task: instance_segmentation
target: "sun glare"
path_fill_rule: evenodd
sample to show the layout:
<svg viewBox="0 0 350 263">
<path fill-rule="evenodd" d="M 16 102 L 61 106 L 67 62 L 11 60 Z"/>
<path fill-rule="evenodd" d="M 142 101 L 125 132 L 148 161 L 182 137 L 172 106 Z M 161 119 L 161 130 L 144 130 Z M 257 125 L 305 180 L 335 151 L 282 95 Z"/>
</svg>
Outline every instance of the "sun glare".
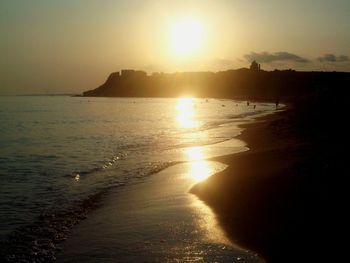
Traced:
<svg viewBox="0 0 350 263">
<path fill-rule="evenodd" d="M 194 106 L 194 103 L 192 98 L 180 98 L 177 100 L 176 109 L 177 109 L 176 118 L 179 125 L 183 128 L 195 128 L 199 126 L 199 122 L 197 121 L 195 116 L 196 114 Z"/>
<path fill-rule="evenodd" d="M 191 147 L 189 148 L 185 148 L 185 153 L 187 156 L 190 163 L 189 175 L 194 181 L 198 182 L 202 181 L 206 179 L 210 176 L 212 172 L 211 168 L 206 160 L 202 160 L 204 159 L 203 147 Z"/>
<path fill-rule="evenodd" d="M 172 32 L 172 48 L 175 54 L 179 56 L 185 56 L 193 53 L 200 48 L 202 44 L 203 32 L 203 28 L 202 24 L 198 21 L 191 19 L 185 19 L 179 21 L 173 25 Z"/>
</svg>

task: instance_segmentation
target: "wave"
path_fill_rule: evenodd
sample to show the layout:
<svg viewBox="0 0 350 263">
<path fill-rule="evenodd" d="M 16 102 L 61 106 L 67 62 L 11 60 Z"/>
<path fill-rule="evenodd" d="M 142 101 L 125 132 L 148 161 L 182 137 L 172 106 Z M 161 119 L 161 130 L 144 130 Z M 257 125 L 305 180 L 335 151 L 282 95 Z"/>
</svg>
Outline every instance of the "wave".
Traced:
<svg viewBox="0 0 350 263">
<path fill-rule="evenodd" d="M 42 213 L 30 224 L 22 226 L 13 231 L 4 238 L 0 243 L 0 262 L 53 262 L 56 260 L 55 253 L 60 250 L 58 245 L 69 237 L 71 233 L 71 229 L 81 221 L 87 218 L 88 213 L 102 205 L 103 197 L 111 190 L 135 182 L 137 179 L 146 177 L 159 172 L 169 167 L 182 162 L 176 161 L 171 162 L 157 163 L 151 165 L 149 170 L 144 169 L 144 171 L 133 177 L 134 181 L 120 182 L 116 182 L 96 192 L 81 200 L 72 200 L 72 203 L 66 208 L 55 211 L 47 211 Z M 90 173 L 94 172 L 93 168 Z"/>
<path fill-rule="evenodd" d="M 58 212 L 44 213 L 41 214 L 34 223 L 19 228 L 12 232 L 4 241 L 0 241 L 0 262 L 51 262 L 56 261 L 55 254 L 59 249 L 58 244 L 66 239 L 70 234 L 71 228 L 87 217 L 88 212 L 98 207 L 99 203 L 106 191 L 101 191 L 73 205 L 69 208 Z"/>
<path fill-rule="evenodd" d="M 145 178 L 161 171 L 169 167 L 183 162 L 181 158 L 175 158 L 171 155 L 166 156 L 166 151 L 177 152 L 172 150 L 187 147 L 212 145 L 232 139 L 232 130 L 229 136 L 218 134 L 215 129 L 230 123 L 239 122 L 243 118 L 254 116 L 265 111 L 255 111 L 236 115 L 221 115 L 217 118 L 208 117 L 205 124 L 199 128 L 182 130 L 167 130 L 168 126 L 164 125 L 164 134 L 154 129 L 159 127 L 155 125 L 151 133 L 141 133 L 136 137 L 128 137 L 128 133 L 111 133 L 118 139 L 105 138 L 105 131 L 100 134 L 92 133 L 85 142 L 80 140 L 84 137 L 73 133 L 63 138 L 69 142 L 80 141 L 85 148 L 72 148 L 66 143 L 66 147 L 74 150 L 67 153 L 60 149 L 57 153 L 39 154 L 33 154 L 31 158 L 24 161 L 35 163 L 46 161 L 45 174 L 40 177 L 35 174 L 38 170 L 33 170 L 33 174 L 27 176 L 31 183 L 34 177 L 37 181 L 33 188 L 39 189 L 35 196 L 26 203 L 22 202 L 31 212 L 34 216 L 5 236 L 0 243 L 0 262 L 51 262 L 55 260 L 55 254 L 59 249 L 58 244 L 66 239 L 70 234 L 72 227 L 87 217 L 88 213 L 101 205 L 104 197 L 110 190 L 140 182 Z M 209 130 L 210 138 L 193 140 L 191 133 L 201 132 Z M 16 163 L 20 162 L 25 166 L 21 156 L 15 158 Z M 84 146 L 88 141 L 95 142 L 97 144 Z M 65 159 L 60 159 L 63 153 L 70 155 Z M 16 216 L 27 213 L 23 208 Z M 13 203 L 13 199 L 9 197 L 9 206 Z M 73 162 L 66 162 L 70 157 Z M 96 150 L 99 154 L 91 154 Z M 23 170 L 22 174 L 29 174 Z M 22 176 L 17 179 L 23 181 Z M 20 206 L 21 202 L 15 206 Z M 85 159 L 84 154 L 88 155 Z"/>
</svg>

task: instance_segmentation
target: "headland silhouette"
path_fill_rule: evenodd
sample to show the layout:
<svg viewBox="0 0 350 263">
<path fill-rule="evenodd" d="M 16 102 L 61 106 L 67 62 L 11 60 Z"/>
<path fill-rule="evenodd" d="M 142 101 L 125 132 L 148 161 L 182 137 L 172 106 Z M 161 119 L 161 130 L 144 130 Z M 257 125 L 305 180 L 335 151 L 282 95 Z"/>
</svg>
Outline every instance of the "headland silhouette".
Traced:
<svg viewBox="0 0 350 263">
<path fill-rule="evenodd" d="M 334 93 L 341 94 L 345 92 L 345 88 L 350 82 L 350 73 L 342 72 L 306 72 L 291 70 L 292 69 L 268 71 L 262 70 L 260 64 L 253 60 L 249 70 L 248 68 L 215 72 L 187 72 L 165 73 L 154 73 L 150 75 L 143 71 L 129 69 L 111 73 L 107 79 L 102 85 L 95 89 L 83 92 L 83 96 L 122 97 L 175 97 L 184 96 L 243 99 L 277 101 L 281 100 L 286 101 L 293 101 L 298 98 L 319 93 L 328 91 Z"/>
</svg>

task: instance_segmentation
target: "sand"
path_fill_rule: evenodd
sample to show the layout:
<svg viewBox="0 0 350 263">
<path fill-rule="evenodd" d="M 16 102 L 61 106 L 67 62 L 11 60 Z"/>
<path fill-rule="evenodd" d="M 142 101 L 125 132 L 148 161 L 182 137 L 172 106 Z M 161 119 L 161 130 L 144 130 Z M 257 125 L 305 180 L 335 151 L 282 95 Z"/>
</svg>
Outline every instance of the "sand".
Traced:
<svg viewBox="0 0 350 263">
<path fill-rule="evenodd" d="M 61 252 L 57 254 L 57 262 L 72 262 L 72 260 L 79 262 L 234 262 L 264 262 L 261 258 L 253 252 L 235 246 L 227 237 L 218 224 L 214 214 L 205 204 L 189 191 L 196 182 L 187 174 L 192 168 L 193 163 L 183 163 L 168 168 L 138 183 L 117 189 L 109 194 L 103 202 L 103 206 L 89 214 L 88 218 L 74 228 L 71 237 L 63 243 Z M 212 161 L 205 161 L 211 168 L 212 173 L 225 169 L 226 165 Z"/>
<path fill-rule="evenodd" d="M 232 241 L 242 246 L 257 252 L 269 262 L 308 262 L 332 260 L 334 254 L 330 245 L 335 240 L 330 240 L 333 220 L 329 210 L 328 183 L 324 167 L 325 163 L 319 146 L 319 141 L 313 142 L 297 133 L 290 119 L 286 119 L 289 114 L 284 112 L 262 118 L 251 124 L 245 125 L 246 130 L 238 138 L 246 142 L 250 150 L 242 153 L 215 158 L 214 160 L 227 164 L 228 168 L 223 171 L 212 176 L 205 181 L 194 186 L 191 191 L 205 201 L 216 213 L 219 223 Z"/>
</svg>

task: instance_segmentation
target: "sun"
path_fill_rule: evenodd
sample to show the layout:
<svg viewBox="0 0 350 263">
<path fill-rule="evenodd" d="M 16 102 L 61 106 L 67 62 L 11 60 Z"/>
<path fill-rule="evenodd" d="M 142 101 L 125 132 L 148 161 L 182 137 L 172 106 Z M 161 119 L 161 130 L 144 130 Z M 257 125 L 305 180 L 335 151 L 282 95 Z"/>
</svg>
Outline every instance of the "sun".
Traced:
<svg viewBox="0 0 350 263">
<path fill-rule="evenodd" d="M 199 50 L 202 45 L 203 37 L 203 28 L 202 24 L 198 21 L 193 19 L 184 19 L 176 22 L 173 26 L 171 33 L 171 39 L 172 49 L 175 54 L 179 56 L 186 56 L 194 53 Z"/>
</svg>

